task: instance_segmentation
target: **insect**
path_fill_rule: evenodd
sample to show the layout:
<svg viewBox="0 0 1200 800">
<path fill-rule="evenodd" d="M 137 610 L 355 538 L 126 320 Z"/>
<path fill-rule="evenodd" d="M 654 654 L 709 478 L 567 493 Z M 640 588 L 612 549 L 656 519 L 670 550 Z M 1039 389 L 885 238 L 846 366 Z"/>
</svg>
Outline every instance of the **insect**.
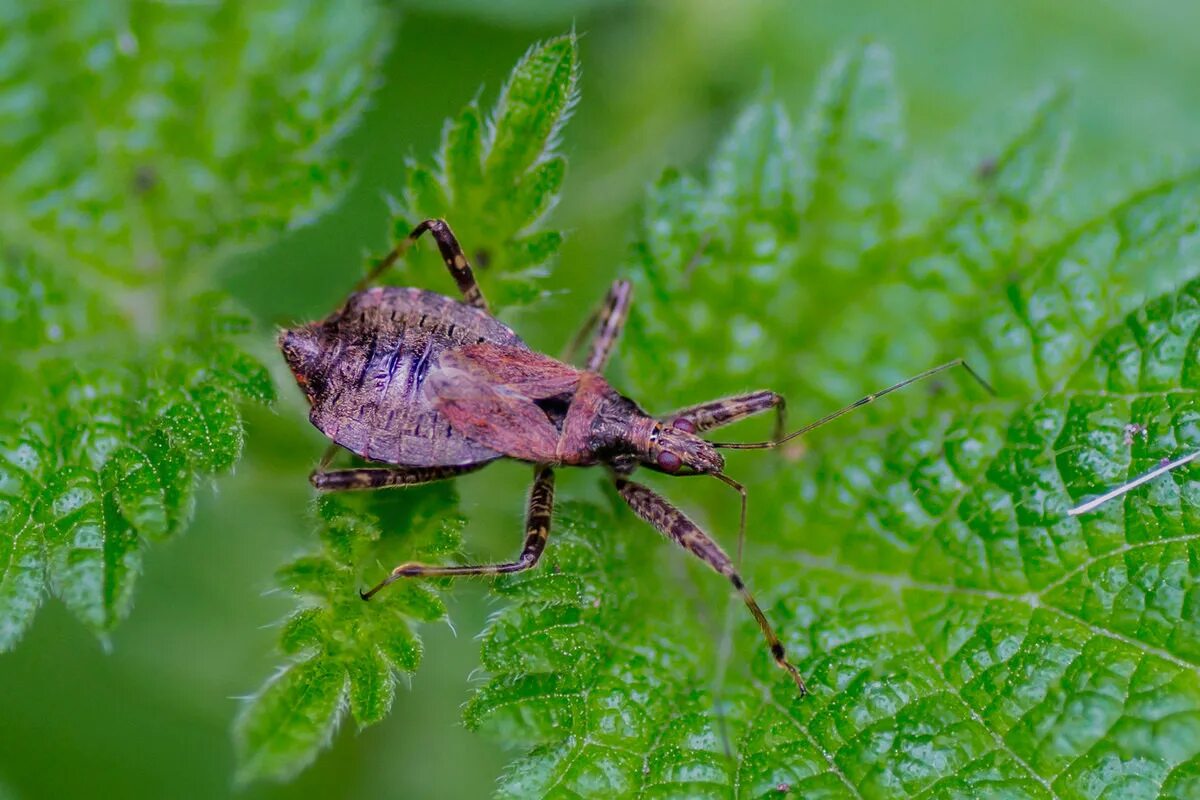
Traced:
<svg viewBox="0 0 1200 800">
<path fill-rule="evenodd" d="M 533 464 L 534 480 L 527 507 L 524 547 L 516 560 L 500 564 L 438 566 L 405 562 L 362 596 L 366 600 L 397 579 L 425 576 L 476 576 L 518 572 L 536 566 L 550 536 L 555 468 L 605 465 L 618 493 L 634 513 L 729 580 L 760 627 L 775 663 L 790 675 L 802 695 L 808 692 L 801 676 L 727 553 L 677 507 L 630 477 L 639 467 L 672 475 L 710 475 L 741 493 L 739 557 L 746 521 L 746 488 L 725 474 L 721 449 L 767 449 L 777 447 L 888 393 L 957 365 L 990 388 L 962 359 L 943 364 L 862 399 L 784 436 L 785 399 L 771 390 L 755 391 L 651 416 L 602 377 L 631 305 L 631 284 L 618 280 L 576 338 L 572 351 L 593 335 L 582 369 L 531 350 L 511 329 L 491 315 L 464 253 L 444 220 L 424 220 L 368 274 L 340 309 L 323 320 L 280 332 L 279 347 L 311 406 L 310 421 L 333 442 L 309 480 L 321 491 L 365 490 L 430 483 L 473 472 L 503 457 Z M 431 234 L 461 294 L 461 301 L 417 288 L 368 287 L 426 232 Z M 724 443 L 705 440 L 703 433 L 773 409 L 776 413 L 775 437 L 763 442 Z M 329 465 L 339 447 L 380 466 L 330 470 Z"/>
</svg>

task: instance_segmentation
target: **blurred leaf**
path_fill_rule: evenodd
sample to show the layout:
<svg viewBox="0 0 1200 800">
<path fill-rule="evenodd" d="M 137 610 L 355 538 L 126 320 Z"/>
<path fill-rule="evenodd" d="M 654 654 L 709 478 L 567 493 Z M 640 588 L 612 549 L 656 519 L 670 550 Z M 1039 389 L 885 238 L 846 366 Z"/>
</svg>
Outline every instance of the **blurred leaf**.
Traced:
<svg viewBox="0 0 1200 800">
<path fill-rule="evenodd" d="M 825 71 L 807 120 L 803 144 L 805 157 L 800 160 L 801 238 L 806 240 L 807 257 L 822 269 L 832 271 L 853 271 L 863 252 L 891 235 L 896 219 L 894 186 L 903 157 L 904 135 L 901 108 L 890 51 L 878 44 L 870 44 L 841 53 Z M 783 139 L 772 149 L 774 158 L 786 158 L 792 143 Z"/>
<path fill-rule="evenodd" d="M 206 327 L 214 319 L 250 324 L 217 298 L 199 298 L 162 340 L 142 345 L 124 319 L 103 306 L 100 296 L 75 286 L 51 266 L 14 258 L 0 262 L 0 292 L 6 299 L 0 338 L 15 345 L 0 355 L 0 369 L 9 377 L 4 421 L 0 426 L 0 651 L 12 648 L 31 621 L 47 587 L 96 632 L 108 631 L 129 612 L 146 541 L 163 539 L 181 531 L 190 519 L 197 476 L 227 471 L 241 455 L 243 422 L 236 406 L 240 400 L 271 401 L 275 392 L 265 369 L 241 349 L 233 333 Z"/>
<path fill-rule="evenodd" d="M 768 98 L 754 102 L 719 149 L 706 184 L 671 172 L 652 189 L 631 272 L 639 293 L 619 366 L 641 395 L 681 404 L 759 384 L 814 391 L 842 369 L 846 398 L 966 351 L 1005 387 L 1003 401 L 870 430 L 786 464 L 758 455 L 766 496 L 753 492 L 751 530 L 771 531 L 770 543 L 755 545 L 756 572 L 748 578 L 813 690 L 805 700 L 773 665 L 754 623 L 738 604 L 727 608 L 736 627 L 731 649 L 719 646 L 719 609 L 729 584 L 696 567 L 694 583 L 657 566 L 651 531 L 630 516 L 570 505 L 559 515 L 542 569 L 496 582 L 511 604 L 493 617 L 483 638 L 482 659 L 491 676 L 463 712 L 467 725 L 528 748 L 501 779 L 500 797 L 1184 797 L 1193 789 L 1200 764 L 1200 631 L 1191 599 L 1198 591 L 1194 534 L 1200 470 L 1189 465 L 1083 517 L 1067 516 L 1068 507 L 1200 444 L 1200 280 L 1149 303 L 1112 326 L 1147 287 L 1180 276 L 1196 221 L 1198 188 L 1191 172 L 1172 174 L 1082 221 L 1060 222 L 1043 213 L 1064 145 L 1062 92 L 1048 95 L 994 159 L 910 221 L 894 166 L 901 140 L 886 54 L 870 45 L 836 61 L 827 74 L 803 146 L 793 151 L 785 112 Z M 852 367 L 834 335 L 817 336 L 800 372 L 790 351 L 819 325 L 863 334 L 867 343 Z M 876 419 L 901 418 L 906 402 L 892 396 Z M 729 653 L 750 657 L 749 672 L 723 666 Z"/>
<path fill-rule="evenodd" d="M 393 228 L 397 239 L 403 238 L 422 218 L 446 218 L 475 267 L 486 296 L 495 308 L 527 303 L 537 297 L 537 279 L 545 275 L 547 262 L 555 255 L 562 240 L 561 232 L 540 230 L 541 221 L 557 202 L 566 170 L 566 158 L 558 153 L 559 135 L 578 97 L 578 47 L 573 33 L 531 47 L 514 68 L 486 120 L 474 100 L 444 126 L 441 145 L 432 165 L 411 162 L 403 200 L 395 203 Z M 432 247 L 423 267 L 436 275 L 446 270 Z"/>
<path fill-rule="evenodd" d="M 306 0 L 167 4 L 138 0 L 126 3 L 6 2 L 0 3 L 0 159 L 7 166 L 0 180 L 0 233 L 7 242 L 31 249 L 53 263 L 80 263 L 126 280 L 190 279 L 199 261 L 217 251 L 257 241 L 313 217 L 342 194 L 348 175 L 345 165 L 330 153 L 331 146 L 355 121 L 368 96 L 391 27 L 377 4 L 363 0 L 333 5 Z"/>
<path fill-rule="evenodd" d="M 235 726 L 240 781 L 290 777 L 311 762 L 328 741 L 348 708 L 360 729 L 383 720 L 392 705 L 397 674 L 415 672 L 421 658 L 421 645 L 413 623 L 442 619 L 446 612 L 438 595 L 421 582 L 403 581 L 393 585 L 366 603 L 358 595 L 362 587 L 383 577 L 386 557 L 442 564 L 447 554 L 457 549 L 463 520 L 447 513 L 457 501 L 448 483 L 432 487 L 403 490 L 383 533 L 379 522 L 360 509 L 326 496 L 319 504 L 323 548 L 319 553 L 303 556 L 278 570 L 278 585 L 295 595 L 301 605 L 283 625 L 279 649 L 291 658 L 244 707 Z"/>
<path fill-rule="evenodd" d="M 619 5 L 621 0 L 561 0 L 548 4 L 539 0 L 511 0 L 499 4 L 482 0 L 405 0 L 404 8 L 425 11 L 433 10 L 441 14 L 450 14 L 473 21 L 488 20 L 500 27 L 551 27 L 557 25 L 569 25 L 596 9 L 604 10 L 608 7 Z"/>
<path fill-rule="evenodd" d="M 388 30 L 387 15 L 370 2 L 331 6 L 308 2 L 165 4 L 139 1 L 117 4 L 0 2 L 0 160 L 7 166 L 0 183 L 0 409 L 0 651 L 11 649 L 26 630 L 47 589 L 98 634 L 107 632 L 129 613 L 147 542 L 175 536 L 190 522 L 198 478 L 230 471 L 244 446 L 241 401 L 270 402 L 275 393 L 268 371 L 239 341 L 252 322 L 221 297 L 204 293 L 212 257 L 225 247 L 257 241 L 328 206 L 344 186 L 346 168 L 330 155 L 330 145 L 355 120 L 370 88 Z"/>
</svg>

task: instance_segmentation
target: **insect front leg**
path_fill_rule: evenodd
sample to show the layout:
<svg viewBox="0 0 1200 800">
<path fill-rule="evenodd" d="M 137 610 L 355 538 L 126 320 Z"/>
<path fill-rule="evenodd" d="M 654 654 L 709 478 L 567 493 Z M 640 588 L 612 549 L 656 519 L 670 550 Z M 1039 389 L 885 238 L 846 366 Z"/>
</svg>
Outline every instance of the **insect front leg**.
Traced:
<svg viewBox="0 0 1200 800">
<path fill-rule="evenodd" d="M 785 430 L 786 414 L 786 401 L 781 395 L 769 390 L 761 390 L 702 403 L 677 410 L 659 417 L 666 424 L 695 433 L 699 433 L 732 424 L 746 418 L 775 409 L 776 415 L 774 439 L 782 438 Z"/>
<path fill-rule="evenodd" d="M 427 219 L 418 224 L 411 233 L 374 267 L 371 271 L 356 287 L 355 291 L 360 291 L 372 283 L 389 268 L 427 231 L 434 237 L 442 257 L 451 275 L 454 279 L 463 297 L 464 303 L 487 311 L 488 307 L 485 299 L 476 281 L 469 263 L 452 231 L 443 219 Z"/>
<path fill-rule="evenodd" d="M 564 360 L 570 361 L 581 346 L 584 340 L 592 331 L 596 330 L 584 368 L 594 372 L 602 372 L 609 359 L 627 319 L 632 297 L 631 284 L 625 280 L 618 280 L 613 283 L 601 306 L 593 312 L 565 351 Z"/>
<path fill-rule="evenodd" d="M 521 555 L 514 561 L 497 564 L 481 565 L 428 565 L 410 562 L 396 567 L 387 578 L 368 591 L 362 593 L 363 599 L 369 599 L 384 587 L 402 578 L 411 577 L 470 576 L 512 573 L 529 569 L 536 565 L 544 550 L 548 538 L 553 508 L 554 488 L 554 472 L 549 466 L 538 466 L 535 472 L 535 479 L 529 500 L 526 521 L 526 539 Z"/>
<path fill-rule="evenodd" d="M 964 360 L 960 358 L 932 368 L 863 397 L 800 428 L 785 435 L 777 434 L 772 440 L 764 442 L 712 442 L 713 446 L 726 449 L 768 449 L 777 447 L 802 435 L 825 425 L 862 407 L 872 403 L 884 396 L 915 383 L 957 367 L 963 370 L 990 395 L 995 395 L 995 390 Z"/>
<path fill-rule="evenodd" d="M 665 535 L 704 561 L 720 574 L 728 578 L 738 592 L 763 633 L 776 664 L 790 674 L 802 696 L 808 693 L 798 669 L 787 660 L 784 648 L 754 598 L 748 590 L 731 560 L 718 544 L 685 515 L 666 500 L 643 485 L 618 477 L 616 481 L 617 491 L 634 512 Z"/>
</svg>

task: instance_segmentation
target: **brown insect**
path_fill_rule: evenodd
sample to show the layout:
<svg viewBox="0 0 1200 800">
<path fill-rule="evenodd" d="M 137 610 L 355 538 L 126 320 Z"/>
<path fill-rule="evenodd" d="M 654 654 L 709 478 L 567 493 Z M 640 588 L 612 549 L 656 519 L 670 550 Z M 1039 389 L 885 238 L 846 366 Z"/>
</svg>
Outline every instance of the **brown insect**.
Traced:
<svg viewBox="0 0 1200 800">
<path fill-rule="evenodd" d="M 552 512 L 555 467 L 606 465 L 618 493 L 636 514 L 730 580 L 760 627 L 776 663 L 791 675 L 802 695 L 808 690 L 728 554 L 687 516 L 650 489 L 629 479 L 639 466 L 671 475 L 712 475 L 741 494 L 740 554 L 746 518 L 746 490 L 723 472 L 724 460 L 718 449 L 771 449 L 913 382 L 958 365 L 987 386 L 964 362 L 956 359 L 862 399 L 784 436 L 784 399 L 773 391 L 757 391 L 691 406 L 654 417 L 612 388 L 601 375 L 628 314 L 631 292 L 627 281 L 617 281 L 574 341 L 572 352 L 595 331 L 583 369 L 532 351 L 512 330 L 491 316 L 465 256 L 449 227 L 442 220 L 425 220 L 372 270 L 340 309 L 322 321 L 282 331 L 278 345 L 311 405 L 310 420 L 333 442 L 310 479 L 317 490 L 358 490 L 422 484 L 466 474 L 504 457 L 533 463 L 535 476 L 528 505 L 525 546 L 517 560 L 499 564 L 444 566 L 404 563 L 362 597 L 366 599 L 403 577 L 488 575 L 523 571 L 536 565 L 547 542 Z M 366 287 L 388 268 L 425 232 L 431 233 L 461 293 L 462 302 L 420 288 Z M 766 442 L 722 443 L 705 440 L 699 434 L 772 409 L 777 410 L 776 437 Z M 328 470 L 338 447 L 389 466 Z"/>
</svg>

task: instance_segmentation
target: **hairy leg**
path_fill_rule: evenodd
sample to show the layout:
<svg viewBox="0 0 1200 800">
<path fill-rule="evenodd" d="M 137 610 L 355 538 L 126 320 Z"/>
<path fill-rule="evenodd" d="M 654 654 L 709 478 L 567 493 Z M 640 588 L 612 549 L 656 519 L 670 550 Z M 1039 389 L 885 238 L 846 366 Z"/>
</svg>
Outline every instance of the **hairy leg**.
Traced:
<svg viewBox="0 0 1200 800">
<path fill-rule="evenodd" d="M 445 264 L 458 287 L 465 303 L 486 311 L 488 307 L 467 260 L 455 236 L 445 221 L 438 219 L 427 219 L 418 224 L 407 237 L 376 265 L 366 277 L 360 281 L 355 290 L 360 291 L 372 283 L 389 268 L 427 231 L 434 237 Z"/>
<path fill-rule="evenodd" d="M 481 469 L 491 461 L 471 465 L 436 467 L 372 467 L 326 470 L 323 465 L 311 473 L 310 481 L 315 488 L 322 491 L 345 491 L 379 489 L 388 487 L 415 486 L 449 479 Z"/>
<path fill-rule="evenodd" d="M 781 438 L 785 430 L 786 402 L 782 396 L 770 390 L 760 390 L 689 406 L 660 416 L 663 422 L 690 432 L 699 433 L 732 424 L 746 418 L 774 409 L 776 409 L 775 438 Z"/>
<path fill-rule="evenodd" d="M 571 360 L 589 334 L 596 330 L 584 368 L 594 372 L 601 372 L 606 365 L 627 318 L 631 300 L 631 286 L 628 281 L 618 280 L 613 283 L 601 306 L 591 314 L 586 322 L 570 343 L 564 354 L 564 360 Z"/>
<path fill-rule="evenodd" d="M 553 508 L 554 488 L 554 471 L 548 466 L 535 467 L 535 479 L 528 504 L 525 542 L 521 555 L 514 561 L 496 564 L 478 565 L 452 565 L 446 566 L 428 565 L 409 562 L 396 567 L 389 576 L 367 592 L 362 593 L 363 599 L 369 599 L 383 588 L 399 579 L 409 577 L 465 576 L 491 575 L 518 572 L 529 569 L 536 565 L 544 550 L 548 537 Z"/>
<path fill-rule="evenodd" d="M 666 536 L 698 557 L 720 574 L 730 580 L 762 631 L 776 664 L 793 678 L 802 696 L 808 692 L 798 669 L 788 661 L 782 644 L 738 573 L 733 563 L 716 542 L 680 511 L 663 498 L 643 485 L 618 477 L 616 481 L 617 491 L 634 512 Z"/>
</svg>

